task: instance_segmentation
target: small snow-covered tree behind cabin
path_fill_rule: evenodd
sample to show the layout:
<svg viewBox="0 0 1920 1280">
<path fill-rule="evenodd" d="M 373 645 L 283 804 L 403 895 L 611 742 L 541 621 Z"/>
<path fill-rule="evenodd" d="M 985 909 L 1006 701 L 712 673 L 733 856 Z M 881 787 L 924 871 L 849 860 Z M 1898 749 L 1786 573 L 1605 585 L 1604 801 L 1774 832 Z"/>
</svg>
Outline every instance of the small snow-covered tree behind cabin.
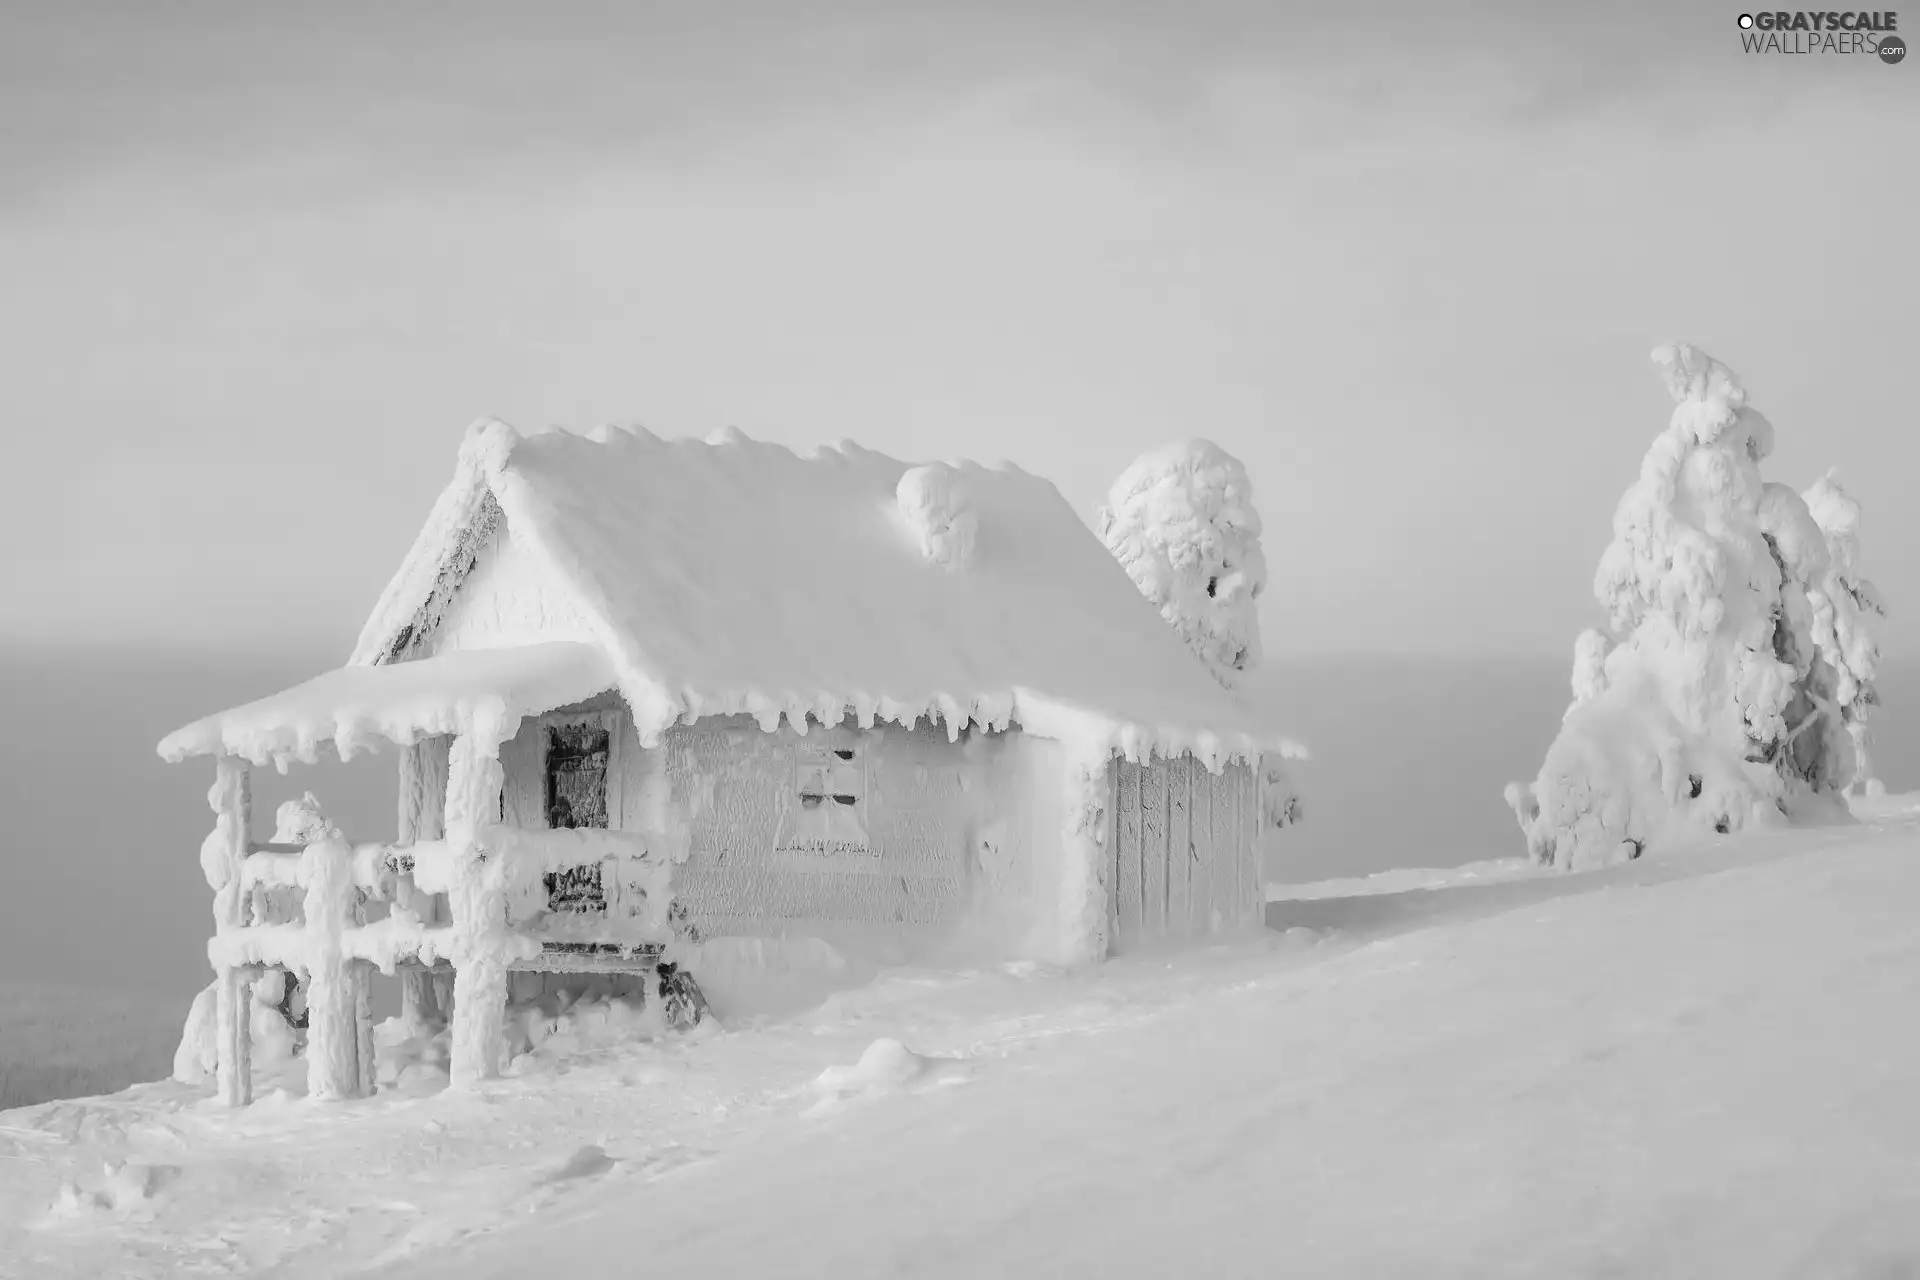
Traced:
<svg viewBox="0 0 1920 1280">
<path fill-rule="evenodd" d="M 1867 741 L 1867 721 L 1878 700 L 1876 684 L 1880 662 L 1881 624 L 1887 612 L 1875 586 L 1861 573 L 1859 537 L 1861 505 L 1842 488 L 1832 470 L 1801 495 L 1825 538 L 1829 559 L 1828 575 L 1808 591 L 1813 606 L 1815 643 L 1837 678 L 1833 695 L 1853 745 L 1855 764 L 1852 789 L 1873 793 L 1883 790 L 1874 776 Z"/>
<path fill-rule="evenodd" d="M 1134 461 L 1113 484 L 1096 520 L 1097 532 L 1142 593 L 1222 685 L 1232 689 L 1261 659 L 1258 602 L 1266 587 L 1266 562 L 1260 542 L 1261 522 L 1252 500 L 1252 487 L 1243 463 L 1210 441 L 1194 438 L 1147 451 Z M 1279 755 L 1261 759 L 1263 805 L 1269 826 L 1283 826 L 1299 819 L 1299 800 Z"/>
<path fill-rule="evenodd" d="M 1250 481 L 1241 462 L 1209 441 L 1195 438 L 1143 453 L 1115 482 L 1099 515 L 1098 533 L 1145 596 L 1222 683 L 1232 688 L 1239 674 L 1260 661 L 1258 600 L 1266 585 L 1266 563 L 1260 544 L 1261 522 L 1253 506 Z"/>
<path fill-rule="evenodd" d="M 1855 777 L 1855 750 L 1845 708 L 1860 697 L 1858 668 L 1841 662 L 1862 599 L 1837 586 L 1832 536 L 1793 489 L 1761 479 L 1760 464 L 1772 450 L 1775 431 L 1728 368 L 1692 346 L 1672 343 L 1652 353 L 1677 407 L 1616 510 L 1613 540 L 1602 557 L 1593 589 L 1609 618 L 1609 630 L 1585 632 L 1576 642 L 1572 701 L 1535 782 L 1509 785 L 1506 793 L 1538 862 L 1583 868 L 1633 858 L 1652 845 L 1691 832 L 1724 832 L 1840 813 L 1839 797 Z"/>
</svg>

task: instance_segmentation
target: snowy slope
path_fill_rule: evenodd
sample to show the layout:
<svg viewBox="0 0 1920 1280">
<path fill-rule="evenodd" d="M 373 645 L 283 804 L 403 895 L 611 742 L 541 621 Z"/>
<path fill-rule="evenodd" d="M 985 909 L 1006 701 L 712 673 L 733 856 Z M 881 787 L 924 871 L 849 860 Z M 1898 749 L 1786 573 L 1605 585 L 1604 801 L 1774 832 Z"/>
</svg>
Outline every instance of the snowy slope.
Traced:
<svg viewBox="0 0 1920 1280">
<path fill-rule="evenodd" d="M 1920 808 L 1883 803 L 1861 827 L 1735 837 L 1586 875 L 1475 873 L 1406 890 L 1384 879 L 1345 897 L 1301 894 L 1270 904 L 1268 935 L 1172 960 L 1130 958 L 1070 977 L 1030 968 L 972 974 L 897 973 L 808 1014 L 701 1037 L 534 1061 L 475 1096 L 402 1096 L 328 1107 L 269 1101 L 237 1117 L 203 1108 L 175 1085 L 0 1114 L 0 1273 L 47 1276 L 235 1271 L 285 1276 L 812 1275 L 1810 1276 L 1895 1274 L 1920 1264 L 1920 924 Z"/>
</svg>

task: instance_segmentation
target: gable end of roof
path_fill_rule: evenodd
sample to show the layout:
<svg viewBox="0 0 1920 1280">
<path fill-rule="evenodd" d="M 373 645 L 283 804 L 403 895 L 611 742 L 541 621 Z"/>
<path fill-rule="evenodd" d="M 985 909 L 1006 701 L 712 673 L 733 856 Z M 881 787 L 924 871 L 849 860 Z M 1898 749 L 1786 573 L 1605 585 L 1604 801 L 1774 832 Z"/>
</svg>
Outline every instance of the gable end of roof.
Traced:
<svg viewBox="0 0 1920 1280">
<path fill-rule="evenodd" d="M 485 488 L 473 518 L 459 533 L 434 578 L 431 586 L 410 620 L 397 630 L 384 650 L 374 660 L 375 664 L 385 664 L 423 655 L 460 589 L 474 569 L 481 551 L 492 538 L 504 518 L 504 513 L 490 488 Z"/>
<path fill-rule="evenodd" d="M 520 434 L 504 423 L 484 419 L 470 426 L 462 441 L 454 477 L 440 495 L 413 544 L 364 625 L 348 664 L 362 666 L 400 661 L 419 652 L 502 517 L 493 483 Z"/>
</svg>

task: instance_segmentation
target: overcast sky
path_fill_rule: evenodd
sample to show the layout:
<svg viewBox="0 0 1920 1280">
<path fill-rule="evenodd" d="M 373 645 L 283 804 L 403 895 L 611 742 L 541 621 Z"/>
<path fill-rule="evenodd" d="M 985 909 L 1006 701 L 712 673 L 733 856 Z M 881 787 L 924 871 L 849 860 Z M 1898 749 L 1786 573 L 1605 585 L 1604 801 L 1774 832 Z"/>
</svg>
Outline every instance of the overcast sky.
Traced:
<svg viewBox="0 0 1920 1280">
<path fill-rule="evenodd" d="M 1867 563 L 1903 617 L 1920 602 L 1920 506 L 1903 495 L 1920 462 L 1908 377 L 1915 355 L 1912 223 L 1920 138 L 1920 59 L 1748 57 L 1730 4 L 878 4 L 38 4 L 0 13 L 0 636 L 346 648 L 449 472 L 460 431 L 481 414 L 529 425 L 638 421 L 668 435 L 730 425 L 797 446 L 849 437 L 905 457 L 1009 458 L 1052 479 L 1084 511 L 1138 451 L 1169 438 L 1204 434 L 1246 459 L 1268 527 L 1268 650 L 1562 651 L 1598 620 L 1589 587 L 1616 500 L 1669 411 L 1645 355 L 1658 341 L 1687 337 L 1734 366 L 1781 434 L 1768 477 L 1803 486 L 1832 464 L 1867 505 Z"/>
</svg>

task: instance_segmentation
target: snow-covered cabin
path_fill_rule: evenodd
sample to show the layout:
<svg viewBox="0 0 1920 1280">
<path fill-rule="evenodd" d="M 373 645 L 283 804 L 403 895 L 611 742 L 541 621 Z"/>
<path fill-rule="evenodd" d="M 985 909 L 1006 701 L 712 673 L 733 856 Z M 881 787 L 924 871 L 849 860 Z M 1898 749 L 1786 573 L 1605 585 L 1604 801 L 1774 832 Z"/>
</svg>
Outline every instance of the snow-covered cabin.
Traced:
<svg viewBox="0 0 1920 1280">
<path fill-rule="evenodd" d="M 220 1089 L 232 1104 L 248 1100 L 247 984 L 276 964 L 309 976 L 311 1081 L 321 1093 L 361 1093 L 371 1081 L 365 992 L 369 971 L 401 972 L 409 1017 L 451 1013 L 451 1076 L 457 1085 L 497 1073 L 509 973 L 700 970 L 704 953 L 729 939 L 803 938 L 887 960 L 955 953 L 1076 963 L 1147 942 L 1209 935 L 1252 925 L 1260 918 L 1258 754 L 1297 751 L 1209 674 L 1050 483 L 1011 466 L 910 465 L 850 444 L 806 456 L 729 432 L 701 442 L 626 430 L 522 435 L 500 423 L 479 423 L 462 442 L 456 473 L 372 614 L 346 668 L 180 729 L 159 744 L 163 757 L 216 756 L 215 827 L 201 856 L 215 899 Z M 392 843 L 260 844 L 253 839 L 247 766 L 312 760 L 329 740 L 342 757 L 390 743 L 399 747 L 399 829 Z"/>
</svg>

